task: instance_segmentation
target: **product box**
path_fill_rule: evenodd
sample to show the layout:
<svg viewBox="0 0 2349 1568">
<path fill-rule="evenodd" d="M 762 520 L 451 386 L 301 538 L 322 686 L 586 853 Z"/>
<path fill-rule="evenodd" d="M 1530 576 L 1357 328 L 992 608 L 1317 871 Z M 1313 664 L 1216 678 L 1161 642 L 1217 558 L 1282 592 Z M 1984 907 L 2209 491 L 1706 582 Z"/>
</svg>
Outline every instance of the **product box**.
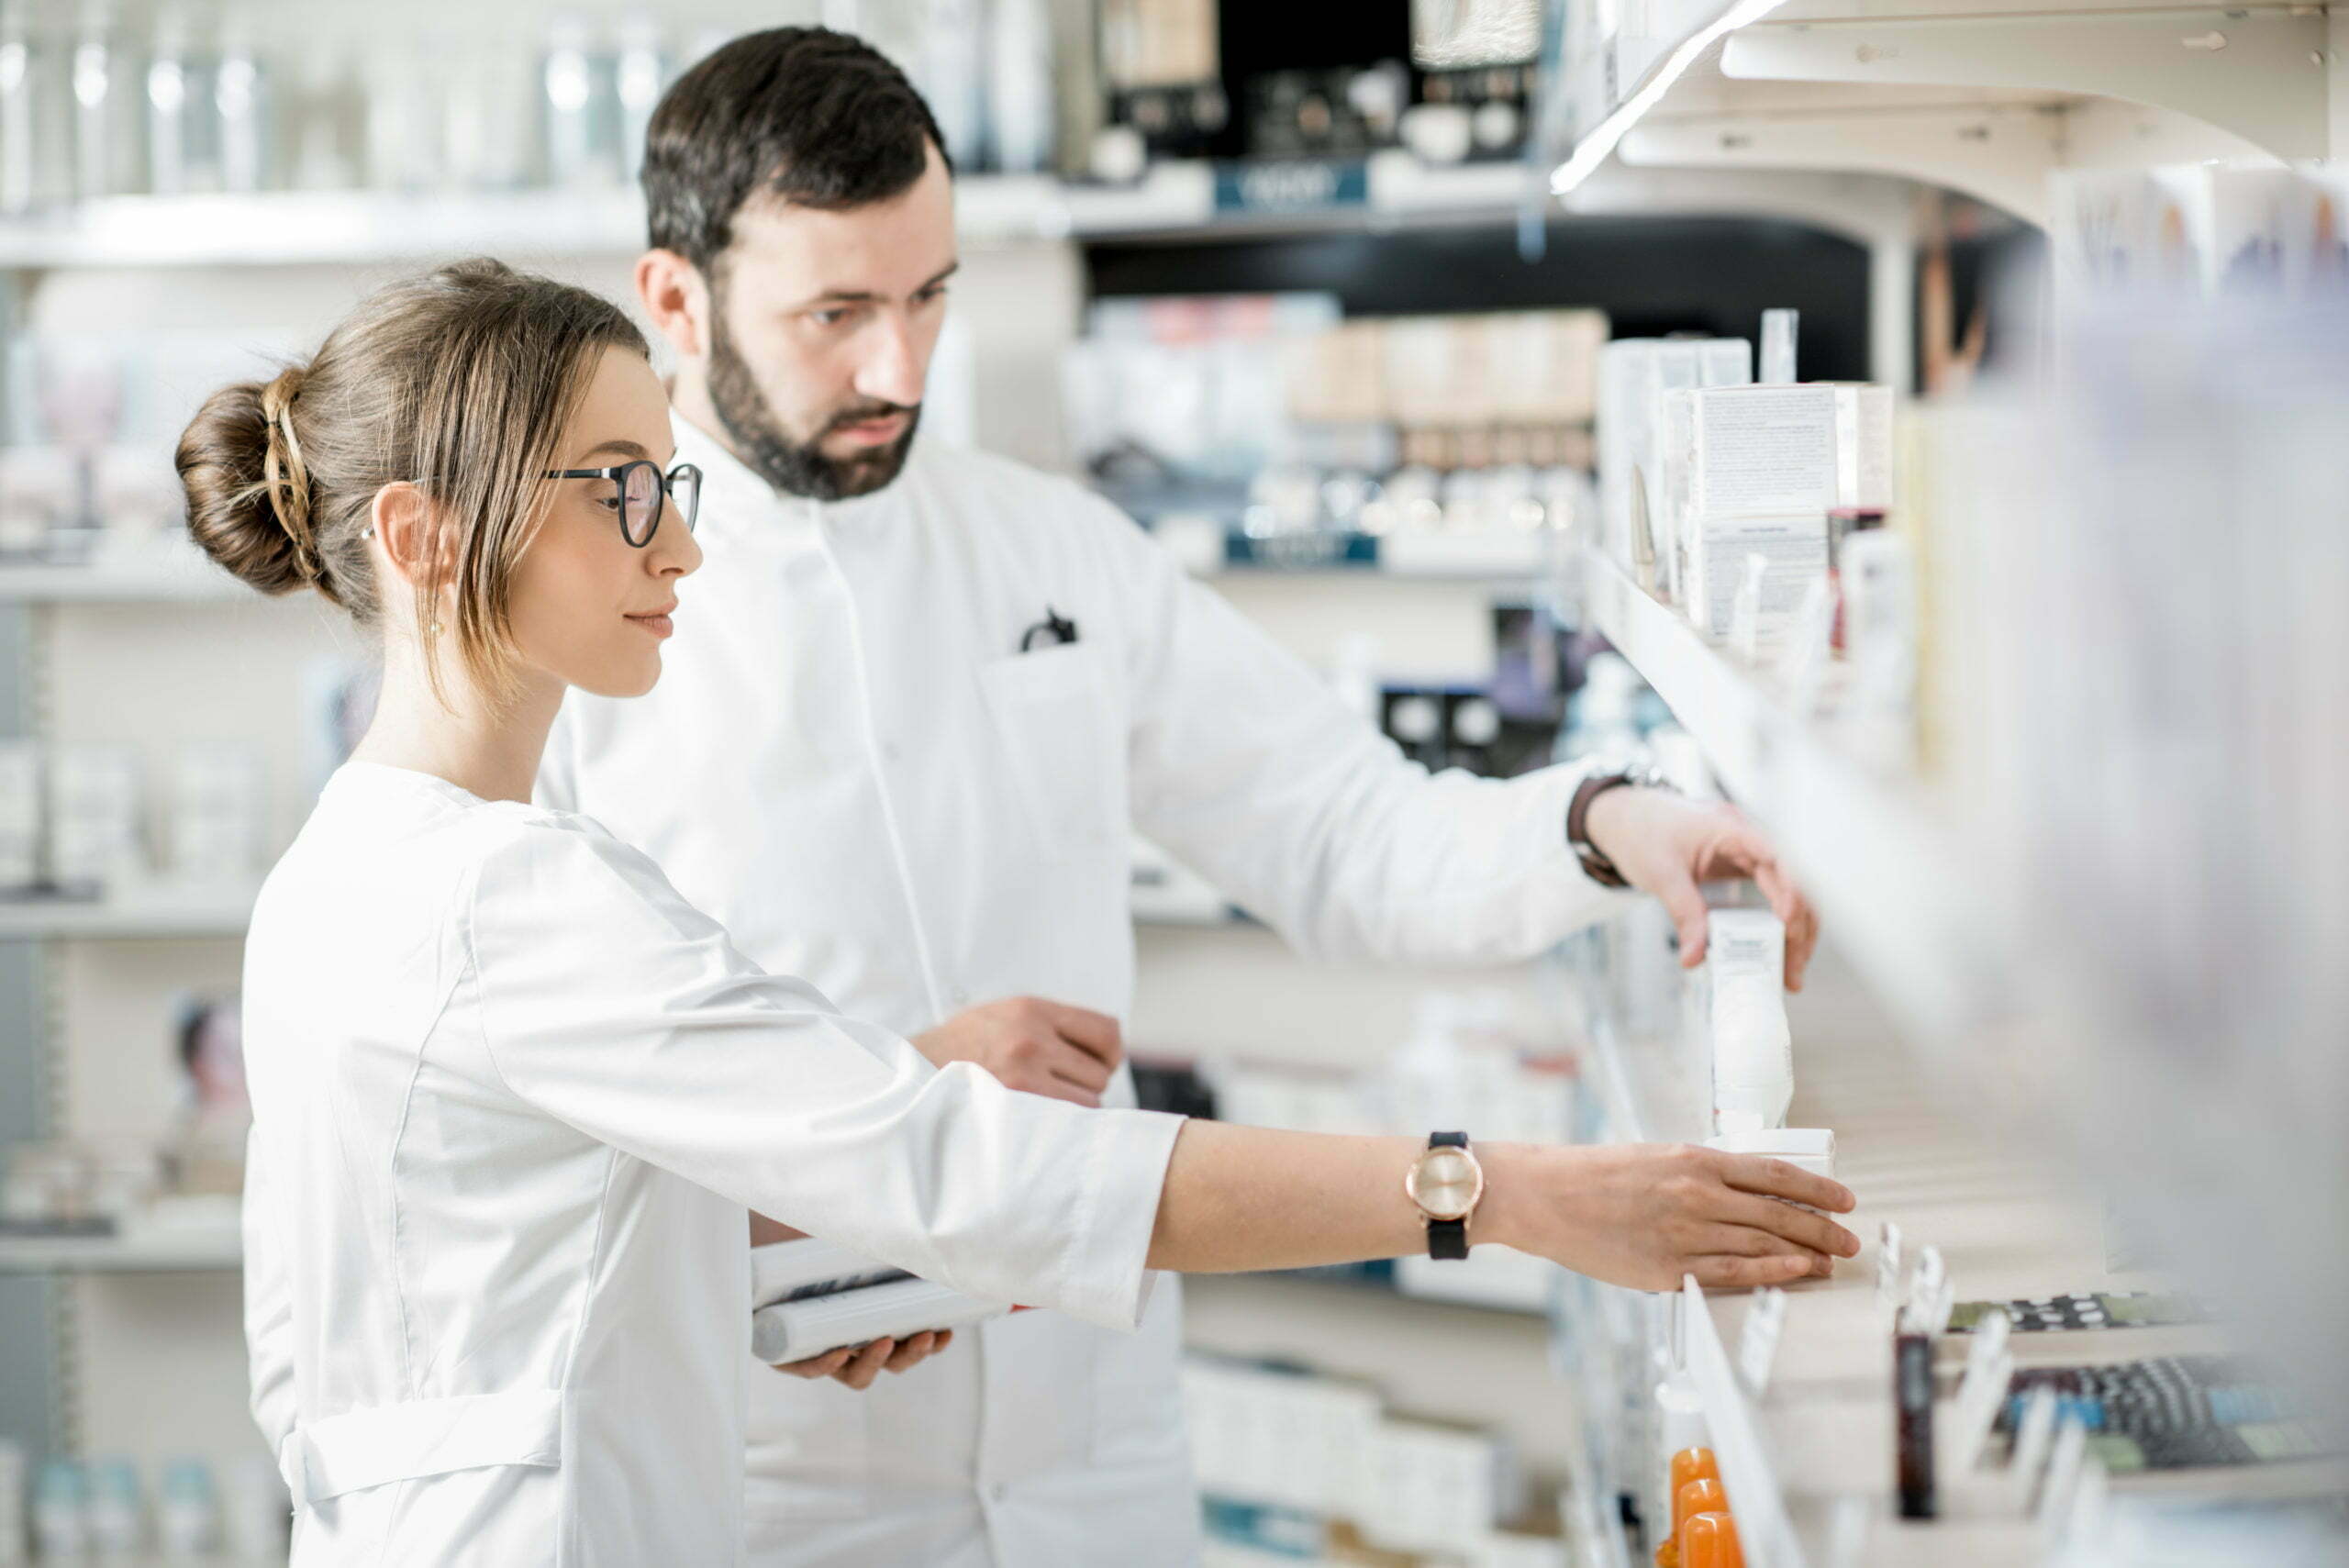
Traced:
<svg viewBox="0 0 2349 1568">
<path fill-rule="evenodd" d="M 35 886 L 40 879 L 42 756 L 38 744 L 20 739 L 0 740 L 0 894 L 23 892 Z"/>
<path fill-rule="evenodd" d="M 1489 340 L 1482 316 L 1397 317 L 1387 321 L 1383 337 L 1387 399 L 1394 419 L 1408 427 L 1459 427 L 1490 425 L 1498 415 L 1494 385 L 1487 366 Z"/>
<path fill-rule="evenodd" d="M 39 555 L 48 552 L 54 534 L 81 527 L 84 508 L 83 464 L 74 453 L 58 446 L 0 447 L 0 555 Z"/>
<path fill-rule="evenodd" d="M 1359 1522 L 1365 1540 L 1395 1551 L 1455 1552 L 1464 1541 L 1480 1539 L 1513 1513 L 1519 1478 L 1507 1441 L 1497 1434 L 1445 1422 L 1389 1418 L 1382 1422 L 1373 1448 L 1372 1491 Z"/>
<path fill-rule="evenodd" d="M 1549 1310 L 1560 1269 L 1547 1260 L 1497 1244 L 1473 1246 L 1466 1260 L 1441 1261 L 1421 1254 L 1405 1255 L 1395 1262 L 1395 1284 L 1400 1293 L 1421 1299 L 1446 1301 L 1535 1315 Z"/>
<path fill-rule="evenodd" d="M 1386 379 L 1385 322 L 1359 318 L 1286 339 L 1281 350 L 1289 416 L 1299 422 L 1345 424 L 1379 422 L 1391 418 Z"/>
<path fill-rule="evenodd" d="M 262 761 L 251 748 L 227 740 L 186 744 L 173 756 L 169 781 L 170 873 L 184 881 L 219 884 L 250 881 L 255 873 L 262 846 L 265 798 Z"/>
<path fill-rule="evenodd" d="M 1758 641 L 1764 649 L 1775 647 L 1801 607 L 1810 585 L 1826 576 L 1829 551 L 1826 519 L 1822 511 L 1790 514 L 1689 517 L 1686 528 L 1688 566 L 1683 602 L 1690 621 L 1712 636 L 1727 637 L 1731 629 L 1737 595 L 1748 573 L 1750 558 L 1759 555 L 1765 562 L 1756 623 Z"/>
<path fill-rule="evenodd" d="M 56 749 L 50 755 L 49 773 L 48 862 L 50 879 L 62 888 L 91 894 L 143 876 L 147 870 L 141 833 L 141 773 L 137 754 L 123 747 L 73 746 Z"/>
<path fill-rule="evenodd" d="M 1829 510 L 1839 507 L 1888 507 L 1891 498 L 1892 393 L 1886 387 L 1851 382 L 1706 388 L 1694 394 L 1687 425 L 1687 504 L 1691 518 Z"/>
<path fill-rule="evenodd" d="M 1605 314 L 1592 309 L 1496 314 L 1480 318 L 1486 340 L 1484 358 L 1492 384 L 1497 417 L 1503 422 L 1524 424 L 1574 423 L 1592 419 L 1596 408 L 1598 355 L 1606 343 L 1609 323 Z"/>
<path fill-rule="evenodd" d="M 1609 556 L 1628 568 L 1636 564 L 1640 547 L 1635 538 L 1637 518 L 1652 516 L 1660 501 L 1663 398 L 1668 391 L 1749 384 L 1753 377 L 1752 345 L 1745 339 L 1620 339 L 1607 344 L 1599 358 L 1599 395 L 1597 416 L 1603 529 L 1600 544 Z"/>
</svg>

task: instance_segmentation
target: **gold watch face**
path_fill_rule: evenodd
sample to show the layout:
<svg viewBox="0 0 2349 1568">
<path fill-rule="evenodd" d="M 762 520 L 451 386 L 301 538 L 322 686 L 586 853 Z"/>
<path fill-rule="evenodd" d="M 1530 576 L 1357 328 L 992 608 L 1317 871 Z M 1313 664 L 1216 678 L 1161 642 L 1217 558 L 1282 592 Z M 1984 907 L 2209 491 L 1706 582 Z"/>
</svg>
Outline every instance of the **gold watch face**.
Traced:
<svg viewBox="0 0 2349 1568">
<path fill-rule="evenodd" d="M 1465 1150 L 1448 1146 L 1425 1151 L 1412 1166 L 1405 1185 L 1413 1201 L 1432 1218 L 1442 1220 L 1461 1219 L 1471 1213 L 1482 1193 L 1483 1174 L 1480 1166 Z"/>
</svg>

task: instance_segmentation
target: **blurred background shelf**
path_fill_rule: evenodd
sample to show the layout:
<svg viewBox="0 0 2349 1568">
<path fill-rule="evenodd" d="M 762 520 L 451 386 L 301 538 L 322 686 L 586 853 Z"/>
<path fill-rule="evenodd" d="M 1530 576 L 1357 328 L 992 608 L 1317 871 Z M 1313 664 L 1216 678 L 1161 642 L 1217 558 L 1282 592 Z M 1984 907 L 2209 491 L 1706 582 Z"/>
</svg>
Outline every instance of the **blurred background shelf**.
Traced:
<svg viewBox="0 0 2349 1568">
<path fill-rule="evenodd" d="M 150 1234 L 97 1238 L 0 1236 L 0 1274 L 93 1274 L 227 1271 L 242 1267 L 241 1241 L 235 1230 L 207 1230 L 184 1234 Z"/>
<path fill-rule="evenodd" d="M 212 564 L 191 554 L 151 562 L 76 564 L 17 562 L 0 562 L 0 602 L 45 603 L 182 603 L 249 601 L 254 597 L 253 591 Z"/>
<path fill-rule="evenodd" d="M 630 188 L 595 191 L 526 189 L 502 193 L 323 191 L 109 197 L 0 223 L 0 268 L 21 270 L 393 263 L 472 254 L 525 257 L 628 257 L 644 248 L 647 228 L 641 198 Z M 1272 232 L 1310 227 L 1374 227 L 1501 218 L 1541 193 L 1538 173 L 1520 163 L 1434 166 L 1391 150 L 1364 158 L 1161 161 L 1130 184 L 1065 181 L 1050 175 L 966 173 L 956 182 L 958 220 L 963 239 L 981 244 L 1093 237 Z"/>
<path fill-rule="evenodd" d="M 160 885 L 88 901 L 57 898 L 21 898 L 0 900 L 0 940 L 34 940 L 50 939 L 241 938 L 249 923 L 258 886 L 181 889 Z"/>
</svg>

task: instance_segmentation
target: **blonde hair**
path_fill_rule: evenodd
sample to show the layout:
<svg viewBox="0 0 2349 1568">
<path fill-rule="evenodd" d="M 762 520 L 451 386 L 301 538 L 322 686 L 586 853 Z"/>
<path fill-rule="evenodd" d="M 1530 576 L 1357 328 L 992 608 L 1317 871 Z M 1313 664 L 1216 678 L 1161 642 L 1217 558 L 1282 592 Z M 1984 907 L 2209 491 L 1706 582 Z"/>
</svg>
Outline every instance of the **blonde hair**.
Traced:
<svg viewBox="0 0 2349 1568">
<path fill-rule="evenodd" d="M 234 384 L 210 395 L 185 428 L 175 453 L 192 538 L 219 564 L 265 595 L 315 589 L 365 627 L 378 623 L 384 607 L 367 544 L 374 497 L 388 484 L 412 483 L 426 500 L 435 527 L 416 585 L 417 627 L 433 690 L 442 693 L 435 606 L 444 587 L 456 587 L 453 635 L 465 673 L 489 691 L 510 692 L 518 665 L 509 617 L 511 573 L 551 500 L 557 445 L 606 347 L 650 356 L 643 336 L 615 305 L 587 291 L 477 258 L 377 291 L 336 327 L 307 362 L 289 365 L 269 381 Z"/>
</svg>

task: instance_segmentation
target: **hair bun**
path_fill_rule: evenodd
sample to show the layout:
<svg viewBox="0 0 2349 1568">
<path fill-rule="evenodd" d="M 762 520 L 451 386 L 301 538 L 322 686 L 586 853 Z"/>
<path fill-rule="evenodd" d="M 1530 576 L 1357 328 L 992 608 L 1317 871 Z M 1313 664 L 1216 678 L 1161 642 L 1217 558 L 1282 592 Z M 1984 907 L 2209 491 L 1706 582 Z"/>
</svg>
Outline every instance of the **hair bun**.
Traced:
<svg viewBox="0 0 2349 1568">
<path fill-rule="evenodd" d="M 232 384 L 208 397 L 184 430 L 176 451 L 176 465 L 186 499 L 187 526 L 192 538 L 217 562 L 263 594 L 280 595 L 323 584 L 310 525 L 309 486 L 289 411 L 305 373 L 291 366 L 270 382 Z"/>
</svg>

